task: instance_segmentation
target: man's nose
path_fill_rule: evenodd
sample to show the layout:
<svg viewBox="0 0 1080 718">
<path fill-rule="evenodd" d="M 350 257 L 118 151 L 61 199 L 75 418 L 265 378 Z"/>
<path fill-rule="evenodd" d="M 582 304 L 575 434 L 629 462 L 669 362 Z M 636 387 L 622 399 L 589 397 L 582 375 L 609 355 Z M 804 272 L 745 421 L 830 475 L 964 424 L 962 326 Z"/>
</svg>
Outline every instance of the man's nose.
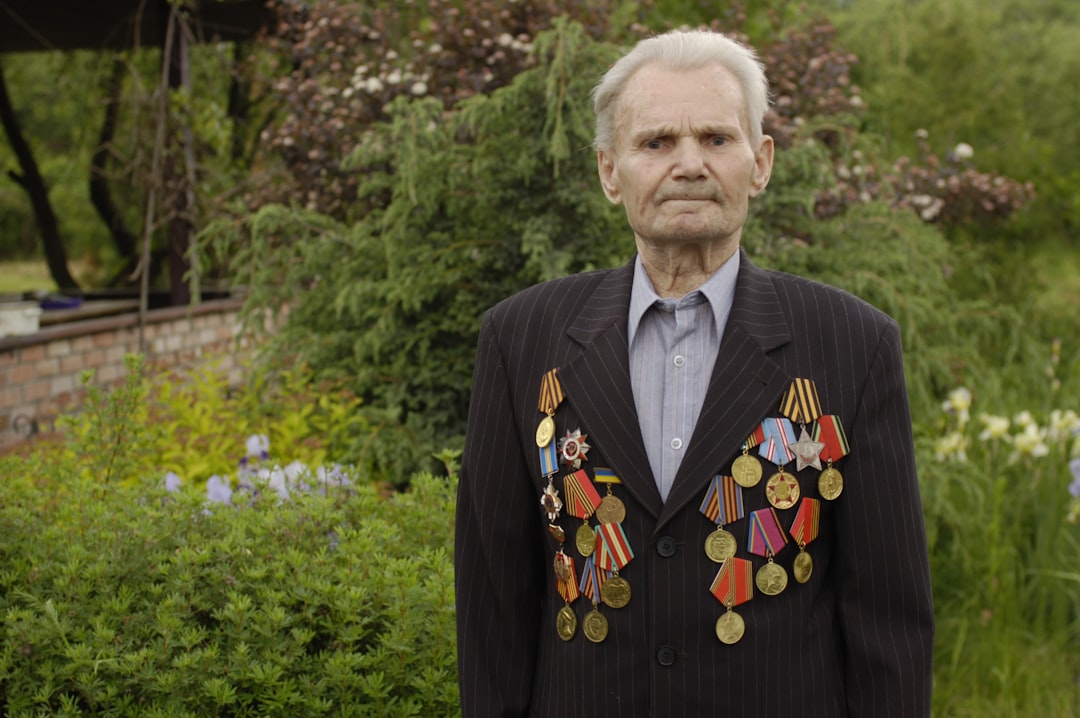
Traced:
<svg viewBox="0 0 1080 718">
<path fill-rule="evenodd" d="M 704 155 L 704 150 L 698 142 L 690 138 L 682 138 L 675 146 L 673 155 L 674 159 L 673 176 L 686 179 L 700 179 L 706 175 L 706 165 Z"/>
</svg>

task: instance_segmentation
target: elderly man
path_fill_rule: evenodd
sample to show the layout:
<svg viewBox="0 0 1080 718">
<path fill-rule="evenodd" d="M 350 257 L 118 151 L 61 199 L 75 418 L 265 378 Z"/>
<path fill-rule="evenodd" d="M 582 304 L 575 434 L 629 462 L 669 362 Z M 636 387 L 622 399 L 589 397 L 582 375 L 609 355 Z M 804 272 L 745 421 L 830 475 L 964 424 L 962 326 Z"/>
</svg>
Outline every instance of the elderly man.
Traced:
<svg viewBox="0 0 1080 718">
<path fill-rule="evenodd" d="M 460 482 L 455 553 L 460 677 L 464 717 L 620 718 L 725 715 L 741 718 L 928 716 L 933 622 L 927 552 L 915 467 L 898 327 L 893 320 L 851 295 L 802 278 L 756 268 L 739 248 L 749 201 L 767 187 L 773 162 L 773 141 L 761 132 L 769 88 L 755 53 L 719 33 L 676 31 L 642 41 L 607 72 L 595 92 L 597 169 L 606 198 L 624 207 L 636 244 L 636 258 L 624 267 L 563 278 L 527 289 L 495 306 L 483 318 Z"/>
</svg>

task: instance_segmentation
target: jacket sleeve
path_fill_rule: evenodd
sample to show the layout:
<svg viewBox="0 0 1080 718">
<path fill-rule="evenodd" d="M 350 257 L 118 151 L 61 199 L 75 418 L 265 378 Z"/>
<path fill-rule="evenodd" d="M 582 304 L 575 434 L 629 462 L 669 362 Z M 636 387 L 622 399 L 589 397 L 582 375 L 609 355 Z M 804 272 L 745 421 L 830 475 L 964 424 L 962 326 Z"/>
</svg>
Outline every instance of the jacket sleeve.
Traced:
<svg viewBox="0 0 1080 718">
<path fill-rule="evenodd" d="M 932 647 L 934 623 L 927 545 L 915 463 L 911 421 L 902 365 L 900 333 L 896 323 L 889 319 L 871 351 L 870 369 L 858 402 L 857 414 L 848 430 L 851 453 L 844 461 L 845 494 L 837 514 L 839 617 L 847 653 L 846 676 L 848 711 L 853 718 L 924 718 L 930 715 Z"/>
<path fill-rule="evenodd" d="M 454 550 L 459 674 L 463 718 L 524 717 L 528 712 L 535 669 L 540 605 L 545 579 L 542 567 L 542 531 L 539 492 L 531 481 L 520 428 L 515 416 L 510 373 L 500 349 L 494 320 L 489 312 L 482 324 L 475 366 L 465 449 L 460 472 Z"/>
</svg>

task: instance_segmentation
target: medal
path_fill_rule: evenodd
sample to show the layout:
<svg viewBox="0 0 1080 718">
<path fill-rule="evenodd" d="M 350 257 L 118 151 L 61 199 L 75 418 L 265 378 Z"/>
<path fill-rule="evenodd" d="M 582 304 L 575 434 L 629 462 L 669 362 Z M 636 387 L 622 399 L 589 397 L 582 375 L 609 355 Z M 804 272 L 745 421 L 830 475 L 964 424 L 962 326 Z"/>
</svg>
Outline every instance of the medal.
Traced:
<svg viewBox="0 0 1080 718">
<path fill-rule="evenodd" d="M 742 638 L 745 633 L 745 623 L 741 616 L 730 608 L 716 621 L 715 630 L 718 639 L 723 643 L 729 645 L 735 644 Z"/>
<path fill-rule="evenodd" d="M 608 523 L 599 525 L 596 530 L 597 539 L 596 544 L 597 548 L 596 559 L 597 566 L 608 571 L 617 571 L 627 565 L 633 559 L 634 554 L 629 544 L 624 530 L 620 523 Z"/>
<path fill-rule="evenodd" d="M 605 640 L 608 634 L 608 623 L 606 618 L 594 604 L 594 608 L 586 614 L 583 620 L 583 631 L 587 639 L 594 643 L 599 643 Z"/>
<path fill-rule="evenodd" d="M 825 445 L 823 443 L 812 440 L 805 427 L 803 425 L 799 440 L 788 447 L 795 455 L 797 462 L 797 471 L 800 471 L 806 467 L 810 466 L 821 471 L 820 455 Z"/>
<path fill-rule="evenodd" d="M 751 579 L 752 563 L 747 560 L 733 557 L 722 563 L 710 587 L 710 593 L 727 608 L 726 612 L 718 618 L 714 627 L 718 640 L 729 645 L 738 642 L 745 634 L 745 624 L 741 616 L 733 611 L 734 607 L 750 600 L 753 596 L 753 583 Z"/>
<path fill-rule="evenodd" d="M 577 530 L 575 537 L 575 544 L 580 554 L 584 557 L 590 557 L 594 552 L 596 547 L 597 537 L 594 529 L 587 523 L 583 523 Z"/>
<path fill-rule="evenodd" d="M 781 511 L 793 507 L 800 497 L 801 491 L 798 481 L 791 475 L 784 472 L 783 466 L 780 466 L 778 473 L 771 477 L 766 484 L 766 496 L 770 504 Z"/>
<path fill-rule="evenodd" d="M 850 447 L 845 433 L 837 415 L 826 415 L 819 419 L 814 432 L 814 438 L 824 445 L 821 455 L 827 462 L 827 466 L 818 479 L 818 492 L 826 500 L 834 500 L 839 497 L 843 489 L 843 477 L 839 471 L 833 467 L 833 463 L 846 455 L 850 452 Z"/>
<path fill-rule="evenodd" d="M 794 428 L 790 420 L 786 418 L 768 418 L 762 422 L 763 441 L 758 447 L 758 453 L 769 462 L 778 466 L 785 465 L 794 459 L 794 455 L 789 448 L 789 445 L 796 443 Z"/>
<path fill-rule="evenodd" d="M 553 564 L 554 573 L 558 581 L 566 581 L 573 578 L 573 558 L 566 555 L 561 549 L 556 552 Z"/>
<path fill-rule="evenodd" d="M 565 542 L 565 533 L 561 526 L 553 523 L 549 523 L 548 529 L 553 538 L 561 544 Z"/>
<path fill-rule="evenodd" d="M 783 567 L 775 563 L 771 555 L 769 557 L 767 563 L 762 566 L 755 575 L 755 583 L 758 589 L 763 593 L 767 595 L 774 596 L 780 593 L 786 588 L 788 581 L 787 573 Z"/>
<path fill-rule="evenodd" d="M 766 595 L 776 595 L 783 591 L 787 584 L 787 571 L 773 561 L 773 557 L 787 545 L 787 538 L 780 524 L 775 509 L 770 508 L 757 510 L 750 515 L 750 533 L 748 543 L 748 550 L 756 555 L 767 557 L 768 561 L 759 570 L 755 578 L 755 582 L 759 590 Z"/>
<path fill-rule="evenodd" d="M 619 498 L 610 493 L 604 496 L 596 512 L 597 519 L 603 524 L 620 523 L 625 519 L 626 511 L 625 506 Z"/>
<path fill-rule="evenodd" d="M 625 520 L 626 510 L 625 504 L 612 492 L 612 485 L 621 484 L 621 480 L 610 468 L 597 468 L 594 473 L 595 482 L 606 484 L 607 491 L 596 511 L 596 517 L 601 524 L 620 523 Z"/>
<path fill-rule="evenodd" d="M 760 424 L 752 435 L 748 437 L 741 447 L 742 455 L 736 458 L 732 465 L 732 475 L 735 481 L 741 486 L 748 488 L 755 486 L 762 477 L 762 468 L 760 462 L 748 453 L 750 449 L 761 444 L 763 437 L 763 431 Z"/>
<path fill-rule="evenodd" d="M 793 568 L 793 574 L 797 583 L 804 583 L 808 582 L 812 574 L 813 568 L 813 561 L 811 555 L 805 551 L 801 546 L 800 551 L 795 558 Z"/>
<path fill-rule="evenodd" d="M 803 498 L 790 529 L 791 536 L 799 548 L 799 553 L 794 560 L 793 573 L 797 582 L 806 583 L 810 579 L 813 569 L 813 561 L 811 555 L 804 548 L 818 536 L 820 524 L 820 501 L 812 498 Z"/>
<path fill-rule="evenodd" d="M 601 589 L 601 598 L 604 604 L 616 609 L 624 607 L 629 603 L 631 596 L 631 591 L 630 584 L 616 572 L 605 581 Z"/>
<path fill-rule="evenodd" d="M 720 475 L 713 478 L 702 502 L 699 507 L 699 511 L 712 522 L 717 524 L 717 529 L 707 536 L 704 545 L 706 555 L 714 562 L 720 563 L 734 556 L 737 550 L 737 541 L 734 535 L 722 527 L 727 524 L 741 519 L 745 514 L 742 489 L 734 477 Z M 756 459 L 750 459 L 757 465 Z"/>
<path fill-rule="evenodd" d="M 573 432 L 567 431 L 564 437 L 559 440 L 559 450 L 563 463 L 575 469 L 579 469 L 583 460 L 587 460 L 587 453 L 591 447 L 586 443 L 587 435 L 583 435 L 579 428 Z"/>
<path fill-rule="evenodd" d="M 733 534 L 721 528 L 718 528 L 707 536 L 704 544 L 705 552 L 709 559 L 716 563 L 720 563 L 734 556 L 737 550 L 737 542 Z"/>
<path fill-rule="evenodd" d="M 542 379 L 538 404 L 538 409 L 545 414 L 537 428 L 535 438 L 537 446 L 541 448 L 547 447 L 552 441 L 555 435 L 554 413 L 563 398 L 561 385 L 557 378 L 557 369 L 553 369 L 544 374 Z"/>
<path fill-rule="evenodd" d="M 843 478 L 841 474 L 837 469 L 833 468 L 831 459 L 827 467 L 818 478 L 818 489 L 820 494 L 824 499 L 832 501 L 839 497 L 843 490 Z"/>
<path fill-rule="evenodd" d="M 554 487 L 551 477 L 549 476 L 547 485 L 541 495 L 540 503 L 547 515 L 549 522 L 555 523 L 562 509 L 563 505 L 558 492 Z"/>
<path fill-rule="evenodd" d="M 568 641 L 572 639 L 576 632 L 577 628 L 577 618 L 572 608 L 568 605 L 564 605 L 557 614 L 556 625 L 557 632 L 560 638 L 564 641 Z"/>
<path fill-rule="evenodd" d="M 537 446 L 542 448 L 547 446 L 551 443 L 555 433 L 555 422 L 553 416 L 550 415 L 543 418 L 537 428 L 535 438 Z"/>
</svg>

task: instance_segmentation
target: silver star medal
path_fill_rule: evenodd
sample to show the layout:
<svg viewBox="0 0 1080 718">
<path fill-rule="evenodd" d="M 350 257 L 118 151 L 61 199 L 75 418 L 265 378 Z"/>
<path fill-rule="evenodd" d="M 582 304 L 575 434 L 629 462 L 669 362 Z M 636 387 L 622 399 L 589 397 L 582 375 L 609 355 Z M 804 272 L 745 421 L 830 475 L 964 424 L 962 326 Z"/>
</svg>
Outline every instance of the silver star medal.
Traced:
<svg viewBox="0 0 1080 718">
<path fill-rule="evenodd" d="M 825 445 L 824 443 L 815 441 L 811 439 L 804 425 L 801 430 L 801 434 L 798 441 L 787 445 L 787 448 L 795 454 L 797 461 L 797 472 L 809 466 L 821 471 L 820 455 Z"/>
</svg>

